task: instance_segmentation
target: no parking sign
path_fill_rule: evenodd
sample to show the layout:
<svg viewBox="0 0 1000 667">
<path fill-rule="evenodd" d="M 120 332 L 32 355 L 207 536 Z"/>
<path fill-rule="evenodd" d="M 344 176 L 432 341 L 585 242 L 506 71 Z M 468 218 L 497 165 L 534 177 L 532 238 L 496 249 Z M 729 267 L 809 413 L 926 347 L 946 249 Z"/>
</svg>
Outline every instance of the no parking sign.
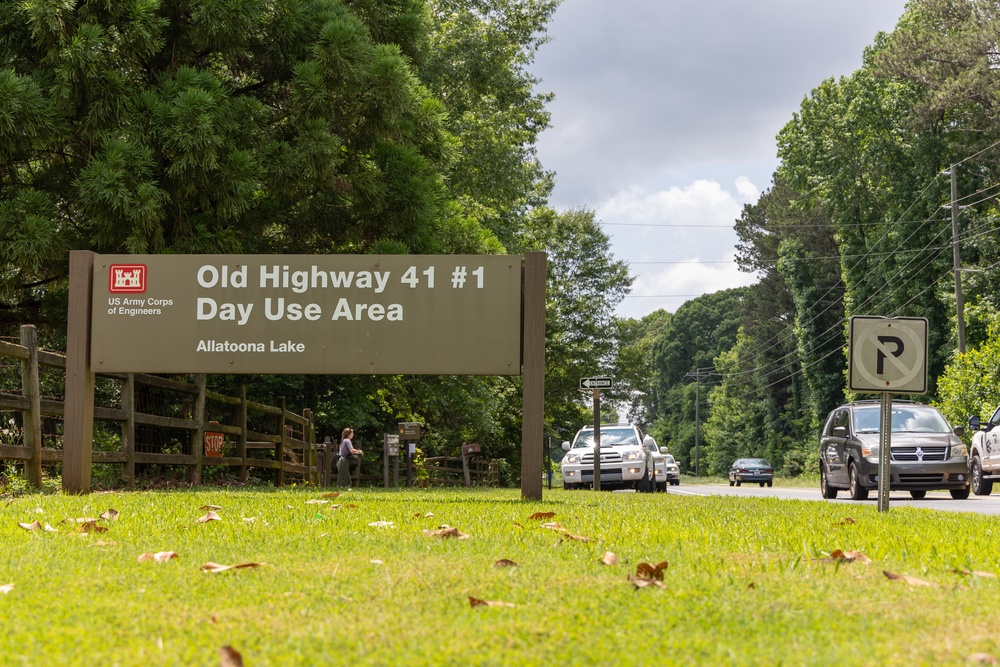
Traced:
<svg viewBox="0 0 1000 667">
<path fill-rule="evenodd" d="M 852 316 L 850 320 L 849 365 L 849 388 L 853 391 L 867 393 L 879 392 L 922 394 L 927 390 L 927 318 L 896 318 L 865 316 Z"/>
</svg>

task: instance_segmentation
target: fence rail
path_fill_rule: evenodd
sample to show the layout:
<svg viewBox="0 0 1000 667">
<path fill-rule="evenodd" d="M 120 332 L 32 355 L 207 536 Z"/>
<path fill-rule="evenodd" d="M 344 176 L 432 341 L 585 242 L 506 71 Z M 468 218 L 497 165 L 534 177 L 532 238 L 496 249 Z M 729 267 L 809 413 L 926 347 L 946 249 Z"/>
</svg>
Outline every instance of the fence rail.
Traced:
<svg viewBox="0 0 1000 667">
<path fill-rule="evenodd" d="M 187 465 L 192 483 L 201 484 L 205 466 L 237 466 L 241 481 L 247 481 L 249 469 L 259 468 L 273 471 L 275 485 L 283 486 L 286 474 L 295 474 L 312 483 L 320 483 L 314 423 L 310 409 L 299 415 L 286 409 L 284 396 L 278 398 L 278 407 L 247 400 L 245 387 L 240 387 L 238 396 L 230 396 L 207 389 L 205 374 L 194 375 L 191 382 L 145 374 L 97 373 L 107 384 L 100 393 L 102 401 L 116 404 L 94 405 L 95 441 L 105 445 L 92 451 L 92 463 L 122 464 L 122 479 L 130 486 L 136 485 L 136 464 Z M 9 441 L 16 430 L 22 445 L 0 442 L 0 459 L 24 462 L 27 480 L 36 487 L 42 484 L 42 463 L 63 462 L 63 449 L 45 445 L 46 440 L 58 443 L 66 406 L 62 400 L 42 398 L 40 368 L 66 369 L 65 355 L 38 349 L 35 326 L 21 326 L 19 345 L 0 340 L 0 357 L 20 360 L 20 395 L 0 390 L 0 412 L 20 413 L 14 429 L 6 421 L 0 431 Z M 219 456 L 207 456 L 204 444 L 206 431 L 221 433 L 228 442 Z"/>
</svg>

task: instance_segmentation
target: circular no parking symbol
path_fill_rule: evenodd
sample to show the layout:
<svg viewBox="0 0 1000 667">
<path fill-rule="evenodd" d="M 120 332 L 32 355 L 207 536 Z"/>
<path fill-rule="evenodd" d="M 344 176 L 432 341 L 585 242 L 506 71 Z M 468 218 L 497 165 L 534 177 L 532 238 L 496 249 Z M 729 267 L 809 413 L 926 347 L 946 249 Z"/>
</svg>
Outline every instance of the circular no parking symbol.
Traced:
<svg viewBox="0 0 1000 667">
<path fill-rule="evenodd" d="M 863 316 L 853 316 L 850 320 L 849 365 L 849 387 L 852 391 L 865 392 L 922 393 L 926 392 L 927 376 L 927 318 L 894 318 Z"/>
</svg>

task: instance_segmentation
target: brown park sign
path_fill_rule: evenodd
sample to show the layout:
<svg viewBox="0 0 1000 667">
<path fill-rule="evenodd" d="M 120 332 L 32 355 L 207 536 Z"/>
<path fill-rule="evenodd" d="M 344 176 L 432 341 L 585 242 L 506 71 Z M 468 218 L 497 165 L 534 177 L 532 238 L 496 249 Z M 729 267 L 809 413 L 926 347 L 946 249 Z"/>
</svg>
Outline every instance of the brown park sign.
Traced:
<svg viewBox="0 0 1000 667">
<path fill-rule="evenodd" d="M 229 373 L 428 374 L 520 375 L 521 297 L 521 258 L 516 256 L 464 255 L 100 255 L 94 258 L 91 319 L 91 366 L 96 372 Z"/>
</svg>

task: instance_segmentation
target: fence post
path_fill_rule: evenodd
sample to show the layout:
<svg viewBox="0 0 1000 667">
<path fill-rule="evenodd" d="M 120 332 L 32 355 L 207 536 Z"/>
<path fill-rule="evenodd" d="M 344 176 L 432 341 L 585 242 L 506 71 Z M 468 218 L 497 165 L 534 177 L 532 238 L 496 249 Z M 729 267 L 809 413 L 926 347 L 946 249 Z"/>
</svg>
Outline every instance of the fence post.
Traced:
<svg viewBox="0 0 1000 667">
<path fill-rule="evenodd" d="M 240 405 L 237 420 L 240 432 L 237 448 L 237 456 L 241 459 L 240 474 L 241 482 L 246 483 L 248 479 L 247 462 L 247 445 L 248 437 L 247 433 L 248 425 L 246 385 L 240 384 L 239 391 Z"/>
<path fill-rule="evenodd" d="M 286 410 L 286 400 L 284 396 L 278 397 L 278 406 L 281 412 L 277 419 L 278 425 L 279 440 L 274 449 L 275 459 L 280 463 L 275 473 L 275 485 L 279 487 L 283 486 L 284 480 L 284 458 L 285 428 L 286 420 L 285 416 Z"/>
<path fill-rule="evenodd" d="M 122 383 L 121 406 L 125 414 L 125 420 L 122 424 L 122 447 L 126 457 L 126 461 L 123 465 L 123 477 L 130 488 L 135 486 L 135 375 L 130 372 Z"/>
<path fill-rule="evenodd" d="M 37 339 L 37 331 L 34 325 L 22 325 L 20 329 L 20 344 L 28 349 L 28 359 L 21 361 L 21 373 L 22 395 L 28 399 L 29 411 L 23 414 L 23 431 L 25 445 L 31 449 L 31 459 L 25 463 L 25 475 L 29 483 L 36 488 L 40 488 L 42 483 L 41 449 L 42 445 L 40 391 Z"/>
<path fill-rule="evenodd" d="M 308 469 L 308 479 L 311 484 L 319 484 L 319 479 L 317 461 L 317 453 L 312 409 L 307 408 L 303 410 L 303 416 L 308 422 L 304 427 L 304 439 L 308 445 L 304 453 L 305 463 Z"/>
<path fill-rule="evenodd" d="M 206 392 L 207 378 L 206 374 L 196 374 L 194 380 L 197 390 L 196 398 L 192 416 L 196 427 L 191 436 L 192 452 L 195 458 L 195 463 L 191 471 L 191 481 L 193 485 L 201 485 L 202 481 L 204 458 L 204 436 L 206 412 Z"/>
</svg>

